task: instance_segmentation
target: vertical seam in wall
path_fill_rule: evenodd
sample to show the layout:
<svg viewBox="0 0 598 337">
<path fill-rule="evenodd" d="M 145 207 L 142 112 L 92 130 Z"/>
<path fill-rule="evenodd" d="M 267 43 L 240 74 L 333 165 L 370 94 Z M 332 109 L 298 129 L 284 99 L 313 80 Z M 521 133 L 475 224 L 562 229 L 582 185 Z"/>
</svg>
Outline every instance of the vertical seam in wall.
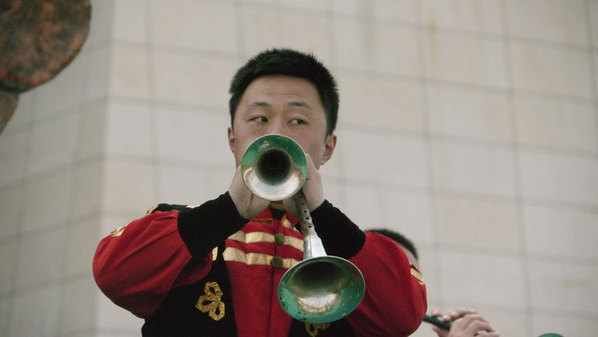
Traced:
<svg viewBox="0 0 598 337">
<path fill-rule="evenodd" d="M 112 50 L 117 46 L 114 42 L 114 35 L 115 15 L 116 11 L 115 0 L 110 1 L 106 1 L 111 7 L 112 19 L 110 22 L 110 37 L 105 41 L 106 55 L 107 60 L 106 65 L 106 71 L 108 75 L 105 79 L 105 85 L 103 97 L 98 100 L 104 103 L 102 114 L 102 133 L 100 143 L 99 155 L 97 155 L 99 163 L 99 176 L 98 207 L 97 215 L 98 221 L 98 227 L 97 234 L 98 240 L 108 233 L 102 233 L 102 219 L 105 202 L 104 198 L 107 164 L 109 157 L 106 150 L 107 131 L 108 121 L 108 114 L 107 116 L 109 104 L 112 98 L 110 92 L 110 76 L 112 73 L 112 67 L 114 55 Z M 93 6 L 92 8 L 92 18 L 93 16 Z M 100 0 L 95 1 L 99 4 Z M 102 48 L 98 47 L 99 51 Z"/>
<path fill-rule="evenodd" d="M 64 240 L 61 265 L 62 270 L 61 277 L 56 281 L 59 288 L 59 294 L 58 307 L 60 311 L 58 314 L 61 322 L 64 322 L 64 316 L 67 311 L 65 310 L 68 305 L 66 301 L 66 296 L 68 292 L 68 283 L 72 278 L 68 273 L 68 265 L 69 249 L 74 230 L 79 227 L 78 223 L 79 219 L 90 218 L 88 213 L 83 215 L 79 214 L 73 220 L 72 215 L 68 215 L 65 224 L 60 230 L 64 230 Z M 80 90 L 80 94 L 81 100 L 76 108 L 77 144 L 82 144 L 85 116 L 90 113 L 89 108 L 94 105 L 88 102 L 90 95 L 89 85 L 91 81 L 92 56 L 93 52 L 98 52 L 103 48 L 85 48 L 85 45 L 76 57 L 84 58 L 83 74 Z M 69 204 L 74 205 L 76 199 L 77 183 L 77 176 L 78 170 L 84 168 L 86 164 L 94 165 L 95 160 L 91 158 L 84 158 L 79 157 L 81 153 L 79 146 L 75 146 L 72 155 L 73 161 L 70 166 L 70 184 L 68 194 L 70 200 Z M 103 119 L 104 124 L 101 127 L 104 133 L 102 140 L 105 140 L 106 122 L 106 118 Z M 113 19 L 115 9 L 114 2 L 110 2 L 110 7 Z M 112 21 L 110 28 L 110 36 L 113 36 L 114 25 Z M 56 332 L 59 336 L 62 323 L 60 323 Z M 94 306 L 89 310 L 95 313 L 96 307 Z M 99 170 L 100 179 L 104 171 Z M 106 101 L 105 97 L 99 101 Z M 91 9 L 93 17 L 93 4 Z M 101 182 L 98 188 L 102 188 Z M 94 214 L 100 214 L 98 210 Z M 87 41 L 90 38 L 88 34 Z"/>
<path fill-rule="evenodd" d="M 9 263 L 12 263 L 12 269 L 10 290 L 4 295 L 1 297 L 6 298 L 6 321 L 2 335 L 5 336 L 10 336 L 12 321 L 14 314 L 15 300 L 16 296 L 17 276 L 20 256 L 22 256 L 21 251 L 23 246 L 22 241 L 23 236 L 21 230 L 25 211 L 24 210 L 25 179 L 25 175 L 31 144 L 31 137 L 28 138 L 25 150 L 25 164 L 22 169 L 23 171 L 23 176 L 21 177 L 16 185 L 20 192 L 20 197 L 18 202 L 17 231 L 13 238 L 14 242 L 14 252 L 15 258 Z M 32 129 L 32 119 L 31 117 L 25 129 L 28 129 L 29 136 L 31 135 Z M 38 98 L 34 96 L 35 101 Z"/>
<path fill-rule="evenodd" d="M 161 159 L 159 155 L 157 140 L 158 130 L 157 120 L 158 114 L 156 110 L 156 88 L 154 68 L 155 62 L 154 54 L 155 50 L 152 40 L 151 17 L 152 16 L 151 1 L 143 1 L 144 20 L 146 37 L 144 43 L 145 56 L 147 63 L 148 97 L 145 105 L 148 109 L 150 121 L 150 137 L 151 156 L 150 163 L 154 177 L 153 181 L 154 185 L 154 200 L 158 203 L 159 198 L 163 195 L 161 189 L 161 178 L 160 174 L 161 166 Z"/>
<path fill-rule="evenodd" d="M 236 25 L 235 29 L 236 31 L 236 41 L 237 45 L 236 60 L 240 62 L 241 58 L 241 55 L 245 55 L 246 52 L 245 47 L 245 43 L 243 33 L 243 28 L 245 24 L 243 13 L 243 3 L 239 0 L 234 0 L 234 6 L 236 21 L 235 19 Z"/>
<path fill-rule="evenodd" d="M 64 317 L 67 311 L 65 310 L 67 303 L 65 299 L 68 292 L 67 289 L 69 279 L 67 263 L 69 255 L 70 240 L 77 225 L 72 214 L 67 214 L 64 224 L 56 229 L 57 232 L 63 231 L 62 240 L 63 240 L 60 267 L 61 271 L 58 279 L 51 282 L 57 284 L 59 296 L 57 302 L 58 313 L 57 314 L 59 322 L 53 332 L 54 334 L 59 335 L 62 328 L 62 324 L 65 320 Z M 79 94 L 80 100 L 74 108 L 77 137 L 77 144 L 82 144 L 81 140 L 83 136 L 82 132 L 85 110 L 88 105 L 86 101 L 90 79 L 89 71 L 90 67 L 91 52 L 86 49 L 82 49 L 76 57 L 82 58 L 84 63 L 82 81 Z M 77 174 L 78 170 L 85 166 L 86 162 L 78 158 L 79 149 L 76 145 L 72 151 L 72 162 L 65 167 L 69 174 L 68 176 L 69 182 L 67 194 L 68 204 L 73 205 L 75 201 Z M 79 214 L 76 218 L 80 218 Z"/>
<path fill-rule="evenodd" d="M 527 252 L 527 241 L 525 228 L 524 209 L 524 199 L 522 193 L 522 186 L 520 154 L 520 148 L 518 140 L 518 131 L 516 119 L 515 100 L 515 90 L 513 82 L 513 71 L 511 65 L 511 41 L 510 31 L 508 23 L 508 5 L 506 1 L 502 1 L 501 6 L 504 28 L 503 36 L 507 84 L 507 88 L 506 92 L 507 96 L 512 134 L 511 137 L 511 147 L 513 162 L 514 187 L 515 191 L 514 199 L 516 203 L 517 217 L 520 242 L 520 251 L 518 255 L 521 262 L 521 269 L 525 302 L 525 318 L 527 334 L 531 333 L 533 324 L 532 320 L 531 291 L 529 264 L 529 256 Z"/>
<path fill-rule="evenodd" d="M 598 69 L 596 69 L 596 62 L 598 62 L 598 57 L 596 57 L 597 49 L 593 42 L 595 37 L 593 36 L 592 23 L 591 0 L 586 0 L 585 3 L 586 20 L 587 42 L 589 47 L 588 51 L 590 60 L 590 67 L 592 75 L 591 77 L 592 93 L 592 102 L 594 114 L 594 123 L 596 132 L 594 138 L 596 147 L 598 150 L 598 82 Z M 594 158 L 598 158 L 598 153 L 595 152 L 593 156 Z"/>
<path fill-rule="evenodd" d="M 84 159 L 79 157 L 80 166 L 97 161 L 98 169 L 98 182 L 97 201 L 98 204 L 95 213 L 96 224 L 95 237 L 97 243 L 106 233 L 102 233 L 102 211 L 104 203 L 103 197 L 104 193 L 104 188 L 106 164 L 107 156 L 105 151 L 106 147 L 108 117 L 107 114 L 108 111 L 110 78 L 106 75 L 102 96 L 85 103 L 87 109 L 84 114 L 91 114 L 90 108 L 98 104 L 103 104 L 101 132 L 99 153 Z M 88 69 L 91 68 L 92 53 L 99 53 L 104 47 L 106 51 L 106 60 L 105 69 L 107 74 L 111 74 L 112 60 L 113 56 L 112 49 L 116 45 L 113 43 L 114 29 L 114 21 L 116 8 L 114 1 L 101 2 L 108 4 L 104 6 L 110 6 L 111 11 L 110 32 L 110 38 L 99 46 L 92 46 L 88 56 Z M 93 316 L 95 322 L 97 319 L 99 297 L 95 296 L 90 310 L 94 312 Z M 92 0 L 92 21 L 93 15 L 94 7 L 99 5 L 99 1 Z M 79 131 L 82 132 L 83 125 L 80 120 L 80 127 Z M 89 94 L 87 86 L 85 91 Z M 91 275 L 92 281 L 96 279 Z M 88 82 L 93 79 L 87 78 Z M 64 293 L 60 295 L 64 298 Z"/>
<path fill-rule="evenodd" d="M 329 56 L 331 64 L 326 65 L 333 74 L 336 74 L 335 78 L 337 82 L 337 88 L 339 91 L 339 104 L 337 124 L 338 129 L 338 123 L 342 118 L 342 107 L 343 105 L 342 100 L 343 94 L 340 90 L 339 76 L 340 72 L 337 62 L 337 46 L 334 42 L 335 30 L 335 21 L 338 17 L 335 12 L 332 2 L 328 1 L 327 0 L 326 5 L 325 15 L 327 19 L 326 33 L 330 42 Z M 336 147 L 333 159 L 338 163 L 336 166 L 337 170 L 334 174 L 334 181 L 336 181 L 338 190 L 342 192 L 336 196 L 340 199 L 336 202 L 342 205 L 346 205 L 348 201 L 346 197 L 348 195 L 346 171 L 344 163 L 346 155 L 344 151 L 338 151 L 344 146 Z M 341 144 L 347 137 L 340 137 Z M 342 128 L 346 135 L 346 128 Z M 334 133 L 338 133 L 336 129 Z M 329 182 L 332 179 L 328 179 Z"/>
<path fill-rule="evenodd" d="M 14 315 L 15 299 L 17 295 L 17 278 L 19 263 L 22 254 L 23 242 L 23 236 L 22 231 L 25 212 L 25 197 L 27 181 L 30 180 L 27 176 L 27 168 L 29 166 L 34 126 L 34 119 L 36 112 L 39 107 L 39 98 L 36 91 L 32 91 L 30 94 L 33 100 L 29 119 L 25 126 L 21 132 L 27 132 L 27 138 L 26 140 L 24 164 L 22 168 L 21 176 L 15 184 L 20 191 L 20 198 L 18 203 L 17 230 L 13 239 L 15 243 L 14 250 L 15 258 L 11 260 L 12 266 L 12 270 L 10 291 L 4 297 L 8 298 L 7 302 L 6 323 L 4 329 L 4 336 L 10 336 L 12 322 Z"/>
<path fill-rule="evenodd" d="M 417 52 L 419 56 L 419 79 L 417 82 L 420 86 L 420 93 L 422 101 L 422 137 L 426 154 L 428 184 L 427 191 L 431 213 L 431 228 L 433 232 L 433 251 L 432 255 L 436 261 L 436 275 L 438 284 L 436 298 L 438 305 L 442 307 L 446 306 L 445 297 L 443 291 L 443 275 L 441 266 L 444 266 L 443 257 L 442 246 L 440 242 L 438 204 L 437 206 L 436 192 L 437 192 L 434 175 L 434 150 L 433 139 L 430 128 L 430 108 L 429 91 L 430 83 L 427 72 L 426 44 L 426 40 L 428 36 L 428 27 L 424 21 L 423 9 L 421 2 L 416 1 L 416 14 L 420 23 L 415 25 L 415 31 L 419 36 L 418 40 Z M 422 272 L 425 273 L 424 267 L 422 265 Z"/>
</svg>

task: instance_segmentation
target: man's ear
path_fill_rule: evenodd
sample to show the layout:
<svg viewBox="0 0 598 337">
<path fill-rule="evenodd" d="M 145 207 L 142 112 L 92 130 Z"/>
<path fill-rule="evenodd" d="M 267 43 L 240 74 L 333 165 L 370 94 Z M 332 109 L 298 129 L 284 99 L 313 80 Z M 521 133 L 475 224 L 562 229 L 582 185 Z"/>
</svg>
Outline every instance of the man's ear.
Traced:
<svg viewBox="0 0 598 337">
<path fill-rule="evenodd" d="M 228 127 L 227 132 L 229 147 L 231 151 L 234 155 L 235 153 L 235 139 L 236 141 L 232 127 Z"/>
<path fill-rule="evenodd" d="M 328 161 L 332 156 L 334 152 L 336 146 L 337 140 L 337 138 L 335 134 L 331 134 L 326 137 L 325 148 L 325 149 L 322 160 L 322 165 Z"/>
</svg>

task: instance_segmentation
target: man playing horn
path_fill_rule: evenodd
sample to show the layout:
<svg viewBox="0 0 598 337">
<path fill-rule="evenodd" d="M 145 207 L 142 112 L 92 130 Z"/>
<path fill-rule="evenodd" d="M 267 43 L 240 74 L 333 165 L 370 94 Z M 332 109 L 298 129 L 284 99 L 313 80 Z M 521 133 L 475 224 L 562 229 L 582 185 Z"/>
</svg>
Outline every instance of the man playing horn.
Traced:
<svg viewBox="0 0 598 337">
<path fill-rule="evenodd" d="M 312 55 L 286 49 L 272 49 L 261 53 L 251 59 L 236 72 L 230 87 L 230 102 L 231 125 L 228 129 L 228 142 L 236 162 L 237 170 L 227 191 L 216 198 L 195 207 L 160 204 L 143 217 L 115 231 L 100 242 L 93 263 L 94 276 L 99 287 L 113 302 L 145 320 L 142 336 L 237 336 L 241 337 L 326 336 L 407 336 L 417 329 L 427 309 L 425 284 L 400 247 L 379 235 L 366 234 L 325 197 L 319 168 L 332 158 L 338 137 L 334 134 L 339 100 L 335 80 L 325 66 Z M 320 325 L 294 319 L 284 311 L 276 297 L 276 288 L 283 275 L 288 269 L 303 259 L 302 233 L 297 230 L 295 208 L 290 199 L 276 202 L 263 199 L 251 193 L 243 181 L 239 167 L 246 149 L 255 139 L 268 134 L 280 134 L 294 139 L 303 149 L 307 158 L 307 179 L 302 189 L 313 222 L 327 254 L 346 258 L 360 269 L 365 280 L 365 294 L 358 307 L 341 319 Z"/>
</svg>

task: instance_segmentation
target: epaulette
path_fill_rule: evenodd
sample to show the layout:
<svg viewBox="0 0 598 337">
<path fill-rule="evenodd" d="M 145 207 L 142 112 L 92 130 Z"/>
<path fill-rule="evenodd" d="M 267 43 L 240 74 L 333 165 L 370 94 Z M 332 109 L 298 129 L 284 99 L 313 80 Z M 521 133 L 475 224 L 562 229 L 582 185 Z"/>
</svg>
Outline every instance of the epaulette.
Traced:
<svg viewBox="0 0 598 337">
<path fill-rule="evenodd" d="M 157 211 L 163 212 L 167 212 L 175 210 L 182 211 L 182 210 L 186 210 L 197 207 L 197 205 L 189 205 L 171 204 L 161 203 L 154 206 L 147 211 L 146 214 L 147 215 L 151 214 Z"/>
</svg>

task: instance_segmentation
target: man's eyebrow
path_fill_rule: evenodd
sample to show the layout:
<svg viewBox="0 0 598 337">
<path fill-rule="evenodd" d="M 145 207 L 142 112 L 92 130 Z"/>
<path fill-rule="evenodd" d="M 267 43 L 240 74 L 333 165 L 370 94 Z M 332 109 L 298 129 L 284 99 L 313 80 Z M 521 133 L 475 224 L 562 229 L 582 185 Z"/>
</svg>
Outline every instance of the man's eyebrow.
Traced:
<svg viewBox="0 0 598 337">
<path fill-rule="evenodd" d="M 302 101 L 291 101 L 287 103 L 285 103 L 289 106 L 299 107 L 304 108 L 309 110 L 313 110 L 311 106 L 307 103 Z M 254 101 L 247 106 L 251 108 L 254 107 L 270 107 L 271 105 L 270 103 L 263 101 Z"/>
<path fill-rule="evenodd" d="M 312 110 L 312 107 L 308 104 L 306 102 L 300 101 L 291 101 L 287 103 L 287 105 L 299 107 L 305 108 L 311 110 Z"/>
<path fill-rule="evenodd" d="M 272 106 L 269 103 L 262 101 L 256 101 L 249 104 L 248 107 L 265 107 Z"/>
</svg>

